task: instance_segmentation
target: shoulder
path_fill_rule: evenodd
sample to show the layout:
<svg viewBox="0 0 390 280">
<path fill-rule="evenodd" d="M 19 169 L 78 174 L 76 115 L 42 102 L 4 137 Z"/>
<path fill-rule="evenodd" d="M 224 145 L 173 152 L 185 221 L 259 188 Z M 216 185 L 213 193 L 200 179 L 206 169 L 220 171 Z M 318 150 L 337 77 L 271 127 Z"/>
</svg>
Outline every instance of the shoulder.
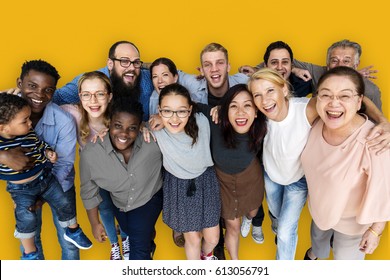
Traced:
<svg viewBox="0 0 390 280">
<path fill-rule="evenodd" d="M 249 77 L 242 73 L 237 73 L 233 75 L 230 75 L 229 78 L 229 82 L 230 86 L 232 86 L 236 84 L 243 83 L 247 83 L 247 82 L 249 79 Z"/>
</svg>

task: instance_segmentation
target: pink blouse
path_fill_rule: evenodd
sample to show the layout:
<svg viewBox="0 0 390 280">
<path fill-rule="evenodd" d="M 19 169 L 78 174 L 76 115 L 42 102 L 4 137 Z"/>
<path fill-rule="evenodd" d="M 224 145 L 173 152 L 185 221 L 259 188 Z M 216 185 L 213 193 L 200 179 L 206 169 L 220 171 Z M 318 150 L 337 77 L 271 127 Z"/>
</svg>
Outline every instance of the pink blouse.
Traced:
<svg viewBox="0 0 390 280">
<path fill-rule="evenodd" d="M 308 206 L 313 219 L 317 226 L 323 230 L 333 229 L 348 235 L 356 235 L 364 233 L 371 224 L 375 222 L 390 221 L 390 150 L 376 156 L 374 152 L 368 150 L 366 137 L 375 124 L 367 119 L 365 123 L 346 139 L 342 144 L 335 146 L 328 144 L 322 137 L 323 121 L 319 120 L 312 128 L 307 144 L 302 154 L 301 159 L 308 185 Z"/>
</svg>

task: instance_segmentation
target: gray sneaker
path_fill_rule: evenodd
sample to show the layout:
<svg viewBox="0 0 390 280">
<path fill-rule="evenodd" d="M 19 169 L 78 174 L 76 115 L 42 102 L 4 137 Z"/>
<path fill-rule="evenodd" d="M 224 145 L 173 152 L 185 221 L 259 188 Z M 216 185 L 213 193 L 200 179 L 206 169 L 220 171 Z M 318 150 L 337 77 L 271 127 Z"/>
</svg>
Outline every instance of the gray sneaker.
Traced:
<svg viewBox="0 0 390 280">
<path fill-rule="evenodd" d="M 260 227 L 256 226 L 253 226 L 252 229 L 252 237 L 255 242 L 259 244 L 262 244 L 264 241 L 264 237 L 261 225 Z"/>
</svg>

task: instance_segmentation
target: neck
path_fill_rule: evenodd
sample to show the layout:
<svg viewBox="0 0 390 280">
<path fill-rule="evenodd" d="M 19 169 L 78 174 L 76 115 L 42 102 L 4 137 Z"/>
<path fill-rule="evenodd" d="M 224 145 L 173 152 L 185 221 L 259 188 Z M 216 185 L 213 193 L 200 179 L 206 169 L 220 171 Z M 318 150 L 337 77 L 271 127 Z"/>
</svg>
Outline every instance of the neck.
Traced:
<svg viewBox="0 0 390 280">
<path fill-rule="evenodd" d="M 226 81 L 221 87 L 217 88 L 213 88 L 208 85 L 208 89 L 209 93 L 216 97 L 223 97 L 226 93 L 228 91 L 229 87 L 228 81 Z"/>
<path fill-rule="evenodd" d="M 328 144 L 336 146 L 341 144 L 359 128 L 365 121 L 365 119 L 361 116 L 357 114 L 356 115 L 350 122 L 343 126 L 338 128 L 333 129 L 328 127 L 324 124 L 322 133 L 325 140 Z"/>
<path fill-rule="evenodd" d="M 45 112 L 43 111 L 39 113 L 36 113 L 32 112 L 30 116 L 30 119 L 32 123 L 32 127 L 35 128 L 36 125 L 42 117 L 43 116 L 43 112 Z"/>
</svg>

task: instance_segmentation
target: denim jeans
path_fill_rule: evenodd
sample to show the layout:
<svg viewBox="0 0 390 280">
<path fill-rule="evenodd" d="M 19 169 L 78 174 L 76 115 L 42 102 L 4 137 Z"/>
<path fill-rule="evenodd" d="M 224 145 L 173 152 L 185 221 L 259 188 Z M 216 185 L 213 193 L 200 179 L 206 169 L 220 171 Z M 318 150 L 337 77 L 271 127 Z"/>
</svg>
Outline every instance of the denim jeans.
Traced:
<svg viewBox="0 0 390 280">
<path fill-rule="evenodd" d="M 98 208 L 101 220 L 104 226 L 106 233 L 111 244 L 116 243 L 118 243 L 118 239 L 115 222 L 115 218 L 114 211 L 115 207 L 112 201 L 110 194 L 111 193 L 107 191 L 108 190 L 100 189 L 100 195 L 103 201 L 99 204 Z M 126 238 L 127 236 L 121 229 L 120 232 L 122 238 Z"/>
<path fill-rule="evenodd" d="M 15 238 L 30 238 L 34 236 L 37 228 L 37 215 L 34 207 L 37 200 L 40 199 L 47 202 L 58 216 L 59 222 L 63 228 L 76 223 L 76 211 L 75 203 L 67 196 L 65 196 L 61 186 L 50 170 L 43 170 L 41 174 L 32 181 L 24 184 L 16 184 L 9 182 L 7 184 L 7 190 L 10 194 L 16 206 L 15 211 L 16 225 Z"/>
<path fill-rule="evenodd" d="M 162 209 L 163 195 L 161 188 L 145 205 L 127 212 L 120 211 L 118 208 L 115 208 L 115 215 L 123 231 L 129 236 L 130 246 L 130 260 L 151 260 L 151 249 L 153 242 L 153 238 L 155 230 L 154 228 Z"/>
<path fill-rule="evenodd" d="M 63 260 L 80 260 L 80 255 L 79 250 L 76 246 L 69 242 L 65 240 L 63 236 L 65 232 L 65 228 L 60 225 L 58 217 L 55 211 L 52 211 L 53 221 L 56 228 L 57 233 L 57 237 L 62 251 L 61 258 Z M 36 210 L 37 220 L 37 228 L 35 238 L 35 244 L 38 250 L 40 260 L 45 260 L 44 253 L 41 239 L 42 217 L 42 209 L 40 208 Z M 74 186 L 63 194 L 75 205 L 76 201 L 75 199 L 76 197 L 75 188 Z M 21 249 L 23 252 L 23 247 Z"/>
<path fill-rule="evenodd" d="M 264 176 L 266 196 L 269 210 L 273 216 L 277 219 L 277 248 L 276 259 L 281 260 L 294 260 L 298 238 L 298 224 L 301 212 L 307 198 L 307 185 L 305 177 L 303 177 L 298 181 L 288 185 L 281 185 L 274 182 L 269 178 L 266 172 L 264 172 Z"/>
</svg>

